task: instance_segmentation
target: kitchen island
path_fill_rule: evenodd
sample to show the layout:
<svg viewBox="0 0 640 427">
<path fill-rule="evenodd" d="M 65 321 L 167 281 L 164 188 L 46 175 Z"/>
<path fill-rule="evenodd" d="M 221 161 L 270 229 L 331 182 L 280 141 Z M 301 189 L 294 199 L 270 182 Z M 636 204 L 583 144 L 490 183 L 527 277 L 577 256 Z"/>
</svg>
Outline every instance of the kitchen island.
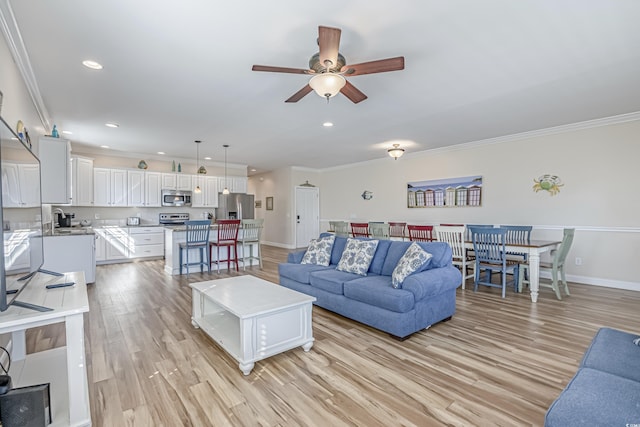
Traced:
<svg viewBox="0 0 640 427">
<path fill-rule="evenodd" d="M 180 264 L 179 260 L 180 252 L 179 244 L 186 242 L 186 227 L 184 226 L 169 226 L 165 227 L 164 252 L 165 250 L 165 272 L 171 275 L 180 275 Z M 241 227 L 238 236 L 238 258 L 240 265 L 243 265 L 243 260 L 244 253 L 241 241 L 243 231 Z M 216 241 L 217 237 L 217 225 L 212 223 L 209 239 L 209 241 Z M 197 250 L 192 250 L 189 255 L 189 259 L 200 259 Z M 252 252 L 255 257 L 258 252 L 258 243 L 251 243 L 252 248 Z M 260 263 L 255 259 L 247 260 L 247 266 L 257 265 Z M 212 261 L 217 260 L 217 254 L 215 250 L 212 253 Z M 200 271 L 195 267 L 191 267 L 191 271 Z M 247 244 L 246 252 L 249 252 L 249 244 Z M 226 256 L 226 250 L 220 254 Z M 221 268 L 227 266 L 223 264 Z M 186 270 L 183 272 L 186 274 Z"/>
</svg>

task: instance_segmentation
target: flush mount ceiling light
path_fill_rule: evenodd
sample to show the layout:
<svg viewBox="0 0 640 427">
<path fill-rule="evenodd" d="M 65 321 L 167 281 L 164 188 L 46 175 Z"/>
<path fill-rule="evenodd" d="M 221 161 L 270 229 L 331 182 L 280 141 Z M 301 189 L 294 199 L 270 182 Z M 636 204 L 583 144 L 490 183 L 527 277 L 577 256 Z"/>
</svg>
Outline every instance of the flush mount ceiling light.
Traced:
<svg viewBox="0 0 640 427">
<path fill-rule="evenodd" d="M 223 147 L 224 147 L 225 155 L 224 161 L 225 173 L 225 186 L 222 192 L 222 194 L 224 194 L 226 195 L 230 193 L 227 183 L 227 150 L 229 147 L 229 145 L 228 144 L 224 144 Z"/>
<path fill-rule="evenodd" d="M 105 126 L 112 128 L 118 128 L 119 126 L 119 124 L 111 122 L 107 122 L 109 123 L 105 123 Z"/>
<path fill-rule="evenodd" d="M 346 80 L 342 75 L 328 72 L 326 73 L 318 74 L 311 78 L 309 85 L 318 95 L 327 99 L 327 101 L 339 93 L 342 88 L 346 85 Z"/>
<path fill-rule="evenodd" d="M 403 155 L 405 150 L 401 148 L 400 148 L 399 144 L 393 144 L 393 147 L 387 150 L 388 153 L 390 157 L 394 158 L 394 160 L 396 160 Z"/>
<path fill-rule="evenodd" d="M 85 60 L 81 63 L 86 67 L 95 70 L 99 70 L 103 69 L 103 66 L 99 63 L 95 61 L 91 60 Z"/>
</svg>

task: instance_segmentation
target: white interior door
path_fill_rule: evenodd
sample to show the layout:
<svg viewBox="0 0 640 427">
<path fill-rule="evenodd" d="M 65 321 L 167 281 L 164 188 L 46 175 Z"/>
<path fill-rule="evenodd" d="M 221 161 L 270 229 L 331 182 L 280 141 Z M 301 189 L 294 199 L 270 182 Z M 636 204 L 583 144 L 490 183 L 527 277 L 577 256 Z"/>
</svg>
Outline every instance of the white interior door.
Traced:
<svg viewBox="0 0 640 427">
<path fill-rule="evenodd" d="M 319 189 L 315 187 L 296 187 L 295 193 L 296 227 L 296 248 L 307 247 L 311 239 L 319 236 Z"/>
</svg>

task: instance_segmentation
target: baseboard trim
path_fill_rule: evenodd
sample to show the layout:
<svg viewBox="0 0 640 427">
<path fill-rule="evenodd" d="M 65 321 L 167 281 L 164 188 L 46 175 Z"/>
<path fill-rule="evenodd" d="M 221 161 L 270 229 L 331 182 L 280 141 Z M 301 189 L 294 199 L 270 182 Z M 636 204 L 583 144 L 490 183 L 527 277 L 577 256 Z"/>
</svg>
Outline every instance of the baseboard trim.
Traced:
<svg viewBox="0 0 640 427">
<path fill-rule="evenodd" d="M 568 274 L 566 277 L 568 282 L 596 286 L 635 291 L 640 291 L 640 283 L 636 282 L 623 281 L 600 278 L 586 276 L 572 275 Z M 541 271 L 539 277 L 550 280 L 552 274 L 548 271 Z"/>
<path fill-rule="evenodd" d="M 285 244 L 277 242 L 261 241 L 262 246 L 263 245 L 267 245 L 285 249 L 295 249 L 295 246 L 293 245 Z"/>
</svg>

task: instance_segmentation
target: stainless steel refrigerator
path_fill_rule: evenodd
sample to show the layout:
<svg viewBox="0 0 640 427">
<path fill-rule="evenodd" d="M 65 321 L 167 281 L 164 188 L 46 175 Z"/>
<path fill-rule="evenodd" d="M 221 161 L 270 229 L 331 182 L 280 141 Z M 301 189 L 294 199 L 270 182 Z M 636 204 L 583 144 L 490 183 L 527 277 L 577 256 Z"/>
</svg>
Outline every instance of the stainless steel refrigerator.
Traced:
<svg viewBox="0 0 640 427">
<path fill-rule="evenodd" d="M 254 219 L 254 195 L 241 193 L 232 193 L 225 195 L 219 192 L 218 197 L 218 208 L 216 208 L 215 217 L 217 219 Z"/>
</svg>

